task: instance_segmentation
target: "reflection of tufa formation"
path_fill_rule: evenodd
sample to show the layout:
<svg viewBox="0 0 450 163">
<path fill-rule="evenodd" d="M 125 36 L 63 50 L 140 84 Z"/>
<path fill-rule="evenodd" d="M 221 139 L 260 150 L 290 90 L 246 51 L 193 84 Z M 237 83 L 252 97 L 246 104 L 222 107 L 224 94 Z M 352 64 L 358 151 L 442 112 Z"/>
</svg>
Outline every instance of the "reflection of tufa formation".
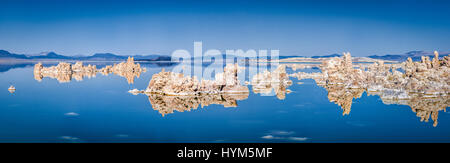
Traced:
<svg viewBox="0 0 450 163">
<path fill-rule="evenodd" d="M 431 115 L 435 126 L 437 123 L 437 112 L 448 107 L 449 99 L 448 95 L 450 92 L 450 57 L 446 56 L 440 61 L 437 51 L 435 57 L 430 61 L 429 57 L 422 57 L 422 62 L 414 62 L 409 58 L 406 62 L 399 64 L 385 64 L 382 62 L 377 62 L 371 65 L 366 68 L 362 66 L 354 66 L 351 61 L 351 57 L 349 53 L 344 53 L 343 58 L 333 58 L 323 62 L 321 66 L 322 73 L 310 73 L 298 72 L 289 76 L 296 77 L 300 80 L 310 78 L 315 80 L 317 84 L 327 89 L 329 100 L 336 103 L 344 109 L 344 115 L 349 113 L 351 108 L 352 99 L 361 97 L 363 92 L 367 91 L 371 94 L 379 95 L 383 102 L 388 101 L 391 103 L 409 105 L 417 114 L 423 120 L 427 121 Z M 399 68 L 403 69 L 405 73 L 400 72 Z"/>
<path fill-rule="evenodd" d="M 207 106 L 213 104 L 222 105 L 225 107 L 237 107 L 237 100 L 243 100 L 248 98 L 248 94 L 233 94 L 213 95 L 191 96 L 169 96 L 157 94 L 148 94 L 148 97 L 153 109 L 158 111 L 162 116 L 173 113 L 175 110 L 179 112 L 189 111 L 192 109 L 197 109 L 199 105 L 202 107 Z"/>
<path fill-rule="evenodd" d="M 341 86 L 337 85 L 326 85 L 324 86 L 328 92 L 328 98 L 330 102 L 333 102 L 337 104 L 341 107 L 343 111 L 343 115 L 347 115 L 350 113 L 353 100 L 354 99 L 360 98 L 364 92 L 364 89 L 347 89 Z"/>
<path fill-rule="evenodd" d="M 81 81 L 85 77 L 92 78 L 90 77 L 95 77 L 98 72 L 100 72 L 105 75 L 112 73 L 126 78 L 129 83 L 133 83 L 135 76 L 139 77 L 141 72 L 145 72 L 145 69 L 140 67 L 139 63 L 135 64 L 132 57 L 128 58 L 127 62 L 123 62 L 118 64 L 114 64 L 114 66 L 107 66 L 101 69 L 97 69 L 95 65 L 83 66 L 83 62 L 77 62 L 73 65 L 69 63 L 61 62 L 56 66 L 44 67 L 41 62 L 34 66 L 34 76 L 36 80 L 41 81 L 44 77 L 48 77 L 56 79 L 60 82 L 70 82 L 74 77 L 76 81 Z"/>
<path fill-rule="evenodd" d="M 134 77 L 135 77 L 139 78 L 141 73 L 144 72 L 145 72 L 145 68 L 141 68 L 140 64 L 139 63 L 135 64 L 134 62 L 134 58 L 133 57 L 129 57 L 127 60 L 127 62 L 122 62 L 118 64 L 114 64 L 113 66 L 109 66 L 109 65 L 101 69 L 100 70 L 101 73 L 105 75 L 109 75 L 107 74 L 113 73 L 116 75 L 118 75 L 127 79 L 128 83 L 130 84 L 134 82 Z"/>
<path fill-rule="evenodd" d="M 73 76 L 77 81 L 83 80 L 84 76 L 91 77 L 95 77 L 96 73 L 97 70 L 95 64 L 93 67 L 92 65 L 84 66 L 83 67 L 82 62 L 77 62 L 76 64 L 72 65 L 70 63 L 60 62 L 57 66 L 45 67 L 40 63 L 36 64 L 34 67 L 34 76 L 36 80 L 41 81 L 43 77 L 48 77 L 57 79 L 60 82 L 70 82 Z"/>
<path fill-rule="evenodd" d="M 252 88 L 254 93 L 268 94 L 272 92 L 273 89 L 278 99 L 282 100 L 285 99 L 286 94 L 289 90 L 286 88 L 293 84 L 292 83 L 292 82 L 287 74 L 285 69 L 286 65 L 281 65 L 277 67 L 277 69 L 271 72 L 267 71 L 257 74 L 254 76 L 251 82 Z"/>
<path fill-rule="evenodd" d="M 377 95 L 381 97 L 383 103 L 386 104 L 392 104 L 407 105 L 411 107 L 412 111 L 416 113 L 417 117 L 421 117 L 421 121 L 429 122 L 430 115 L 433 122 L 433 126 L 437 126 L 438 122 L 437 120 L 438 118 L 438 113 L 443 110 L 445 112 L 447 107 L 448 107 L 450 102 L 450 98 L 447 96 L 440 96 L 431 98 L 418 95 L 413 97 L 414 98 L 406 99 L 399 99 L 387 98 L 383 98 L 383 93 L 385 92 L 368 92 L 368 95 Z"/>
<path fill-rule="evenodd" d="M 146 94 L 148 97 L 153 109 L 157 110 L 163 115 L 172 113 L 176 110 L 182 112 L 186 110 L 197 109 L 199 105 L 203 106 L 207 106 L 211 104 L 217 104 L 222 105 L 225 107 L 237 107 L 237 100 L 243 100 L 248 98 L 249 90 L 247 86 L 240 85 L 238 78 L 238 74 L 242 67 L 240 67 L 236 64 L 229 64 L 224 68 L 224 72 L 216 74 L 214 80 L 199 80 L 195 77 L 185 76 L 181 73 L 167 72 L 163 70 L 159 73 L 153 75 L 146 90 L 140 90 L 134 89 L 129 91 L 129 93 L 136 95 L 140 93 Z M 285 66 L 281 65 L 275 70 L 271 72 L 267 71 L 254 76 L 252 82 L 254 93 L 271 93 L 273 89 L 279 99 L 284 99 L 287 92 L 290 92 L 286 88 L 292 84 L 285 70 Z"/>
</svg>

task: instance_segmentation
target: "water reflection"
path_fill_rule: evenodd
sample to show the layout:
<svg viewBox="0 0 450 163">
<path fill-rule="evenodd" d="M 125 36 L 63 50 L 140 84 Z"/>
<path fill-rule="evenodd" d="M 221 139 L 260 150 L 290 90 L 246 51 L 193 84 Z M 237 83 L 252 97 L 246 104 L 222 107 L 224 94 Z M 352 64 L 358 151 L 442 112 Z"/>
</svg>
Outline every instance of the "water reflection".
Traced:
<svg viewBox="0 0 450 163">
<path fill-rule="evenodd" d="M 186 111 L 190 111 L 192 109 L 196 109 L 200 106 L 202 108 L 211 104 L 222 105 L 225 107 L 238 107 L 237 100 L 244 100 L 248 98 L 248 93 L 246 94 L 227 94 L 213 95 L 191 96 L 171 96 L 156 94 L 149 94 L 147 95 L 149 99 L 151 105 L 154 110 L 156 110 L 163 116 L 174 113 L 174 111 L 182 112 Z"/>
<path fill-rule="evenodd" d="M 433 126 L 436 127 L 438 123 L 438 117 L 439 111 L 443 111 L 446 112 L 446 108 L 449 107 L 450 102 L 450 98 L 447 96 L 440 96 L 431 98 L 420 94 L 410 99 L 400 99 L 384 98 L 383 99 L 384 95 L 382 92 L 368 92 L 368 95 L 375 95 L 380 96 L 381 99 L 383 103 L 388 105 L 393 104 L 402 105 L 406 105 L 411 107 L 412 111 L 416 113 L 416 116 L 420 118 L 420 121 L 428 122 L 431 115 L 431 118 L 433 122 Z"/>
<path fill-rule="evenodd" d="M 275 70 L 271 72 L 267 71 L 257 74 L 253 77 L 251 83 L 253 92 L 257 94 L 263 94 L 267 95 L 272 93 L 272 89 L 274 91 L 276 95 L 279 100 L 284 100 L 286 96 L 286 92 L 287 93 L 291 92 L 287 88 L 292 85 L 292 82 L 286 72 L 286 65 L 280 65 Z"/>
<path fill-rule="evenodd" d="M 378 62 L 370 65 L 353 65 L 350 54 L 346 54 L 341 58 L 334 58 L 323 62 L 320 66 L 322 73 L 311 73 L 299 72 L 291 74 L 288 76 L 295 77 L 299 80 L 306 79 L 314 79 L 318 85 L 326 89 L 328 93 L 328 100 L 337 104 L 343 109 L 343 115 L 348 115 L 351 110 L 352 100 L 361 97 L 366 90 L 369 95 L 376 95 L 380 97 L 384 104 L 397 104 L 410 106 L 412 109 L 422 121 L 428 122 L 430 115 L 434 122 L 433 126 L 437 126 L 438 112 L 444 110 L 449 106 L 450 81 L 449 77 L 450 73 L 449 59 L 448 55 L 441 60 L 436 52 L 435 57 L 432 61 L 427 57 L 422 57 L 422 62 L 412 62 L 410 58 L 406 62 L 399 64 L 391 64 L 387 65 L 382 62 Z M 405 73 L 398 71 L 399 68 L 405 69 Z"/>
<path fill-rule="evenodd" d="M 347 89 L 341 86 L 337 85 L 326 85 L 325 88 L 328 92 L 327 96 L 330 102 L 334 102 L 335 103 L 341 107 L 343 111 L 342 115 L 346 115 L 350 114 L 353 99 L 356 99 L 361 97 L 364 92 L 364 89 Z"/>
<path fill-rule="evenodd" d="M 12 95 L 16 90 L 16 89 L 12 84 L 8 89 L 8 90 Z"/>
<path fill-rule="evenodd" d="M 131 93 L 145 93 L 148 97 L 152 108 L 164 116 L 171 113 L 175 110 L 179 112 L 188 111 L 213 104 L 222 105 L 226 107 L 237 107 L 237 101 L 247 99 L 249 95 L 249 85 L 253 93 L 263 96 L 273 94 L 280 100 L 284 100 L 292 84 L 291 78 L 304 79 L 313 79 L 317 85 L 324 88 L 327 92 L 327 97 L 329 101 L 334 103 L 341 107 L 343 115 L 350 115 L 353 99 L 359 99 L 365 91 L 369 96 L 378 95 L 384 104 L 408 105 L 421 121 L 428 122 L 430 117 L 435 127 L 438 123 L 438 115 L 440 111 L 445 111 L 449 105 L 450 81 L 450 64 L 448 55 L 440 60 L 437 54 L 432 60 L 424 56 L 420 62 L 407 61 L 399 64 L 386 64 L 382 62 L 370 63 L 353 63 L 349 53 L 340 58 L 331 58 L 320 64 L 280 64 L 274 71 L 266 71 L 252 75 L 247 85 L 240 85 L 237 73 L 242 69 L 236 65 L 227 65 L 223 73 L 217 73 L 214 80 L 206 80 L 166 71 L 154 74 L 146 90 L 132 90 Z M 34 78 L 40 82 L 44 77 L 54 78 L 61 82 L 69 82 L 74 78 L 79 81 L 86 77 L 90 78 L 99 73 L 105 75 L 114 74 L 126 78 L 129 84 L 134 83 L 134 79 L 147 70 L 134 62 L 133 58 L 129 58 L 126 62 L 106 66 L 98 70 L 95 65 L 84 66 L 80 61 L 74 64 L 66 63 L 60 63 L 55 66 L 45 67 L 39 63 L 34 66 Z M 321 72 L 296 72 L 304 69 L 317 69 Z M 295 71 L 289 75 L 286 71 L 287 67 Z"/>
</svg>

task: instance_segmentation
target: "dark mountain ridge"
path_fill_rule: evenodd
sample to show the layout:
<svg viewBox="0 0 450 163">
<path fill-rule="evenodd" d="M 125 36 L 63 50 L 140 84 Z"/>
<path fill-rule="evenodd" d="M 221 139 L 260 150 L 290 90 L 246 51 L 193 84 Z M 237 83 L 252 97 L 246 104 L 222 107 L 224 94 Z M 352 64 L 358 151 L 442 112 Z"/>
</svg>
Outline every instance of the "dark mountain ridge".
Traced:
<svg viewBox="0 0 450 163">
<path fill-rule="evenodd" d="M 156 54 L 148 55 L 118 55 L 110 53 L 97 53 L 91 56 L 66 56 L 58 54 L 54 52 L 42 53 L 38 55 L 31 55 L 19 54 L 11 53 L 5 50 L 0 50 L 0 59 L 8 59 L 37 60 L 82 60 L 105 61 L 118 61 L 125 60 L 129 57 L 133 57 L 137 61 L 171 61 L 171 57 L 166 55 L 154 55 Z M 386 60 L 397 61 L 405 61 L 409 56 L 415 61 L 420 61 L 422 56 L 434 57 L 434 52 L 418 51 L 411 51 L 403 54 L 388 54 L 380 56 L 376 55 L 366 56 L 369 58 Z M 330 54 L 332 55 L 317 56 L 313 56 L 310 58 L 321 58 L 340 57 L 343 55 L 337 54 Z M 305 57 L 303 56 L 279 56 L 279 60 L 280 59 L 299 57 Z M 440 57 L 446 56 L 450 54 L 450 52 L 440 52 Z M 244 59 L 247 57 L 228 56 L 228 58 L 232 58 Z M 227 58 L 224 54 L 213 57 L 222 57 L 223 59 Z M 190 58 L 194 60 L 201 58 L 195 57 Z M 251 57 L 248 59 L 254 59 L 257 57 Z M 257 58 L 263 58 L 262 56 Z"/>
<path fill-rule="evenodd" d="M 128 55 L 126 56 L 113 54 L 111 53 L 97 53 L 91 56 L 66 56 L 58 54 L 54 52 L 42 53 L 38 55 L 31 55 L 17 54 L 11 53 L 5 50 L 0 50 L 0 59 L 15 59 L 34 60 L 32 59 L 39 60 L 84 60 L 105 61 L 114 61 L 125 60 L 129 57 L 133 57 L 138 61 L 142 60 L 151 61 L 170 61 L 170 56 L 158 55 Z"/>
</svg>

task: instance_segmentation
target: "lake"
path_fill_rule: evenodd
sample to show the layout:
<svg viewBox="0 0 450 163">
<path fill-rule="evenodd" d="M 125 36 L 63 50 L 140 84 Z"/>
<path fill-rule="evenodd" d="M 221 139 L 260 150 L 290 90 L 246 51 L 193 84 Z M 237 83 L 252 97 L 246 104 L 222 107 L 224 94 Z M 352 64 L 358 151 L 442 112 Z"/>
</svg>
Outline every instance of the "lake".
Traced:
<svg viewBox="0 0 450 163">
<path fill-rule="evenodd" d="M 343 96 L 350 103 L 342 107 L 329 98 L 334 94 L 311 79 L 299 80 L 291 76 L 292 84 L 288 88 L 290 92 L 283 92 L 282 97 L 273 94 L 255 93 L 249 84 L 250 93 L 246 96 L 233 97 L 217 96 L 195 98 L 181 97 L 148 96 L 144 94 L 133 95 L 127 92 L 132 89 L 146 89 L 153 74 L 160 72 L 163 68 L 167 71 L 172 69 L 178 64 L 150 63 L 140 63 L 147 71 L 141 74 L 130 83 L 126 78 L 112 74 L 106 76 L 99 73 L 94 77 L 85 77 L 81 80 L 72 79 L 68 82 L 60 82 L 56 79 L 45 77 L 40 81 L 35 79 L 33 72 L 33 64 L 19 64 L 8 68 L 2 67 L 0 74 L 0 85 L 3 90 L 0 93 L 0 142 L 199 142 L 213 143 L 246 142 L 254 143 L 263 142 L 289 142 L 298 143 L 321 142 L 450 142 L 450 113 L 445 111 L 449 105 L 449 98 L 433 99 L 432 104 L 444 107 L 433 112 L 421 112 L 401 103 L 384 101 L 377 95 L 370 95 L 365 91 L 357 92 L 347 97 L 348 91 Z M 321 72 L 316 68 L 292 69 L 288 67 L 286 72 Z M 12 83 L 17 90 L 11 94 L 7 89 Z M 97 63 L 99 68 L 109 63 Z M 191 109 L 176 109 L 181 105 Z"/>
</svg>

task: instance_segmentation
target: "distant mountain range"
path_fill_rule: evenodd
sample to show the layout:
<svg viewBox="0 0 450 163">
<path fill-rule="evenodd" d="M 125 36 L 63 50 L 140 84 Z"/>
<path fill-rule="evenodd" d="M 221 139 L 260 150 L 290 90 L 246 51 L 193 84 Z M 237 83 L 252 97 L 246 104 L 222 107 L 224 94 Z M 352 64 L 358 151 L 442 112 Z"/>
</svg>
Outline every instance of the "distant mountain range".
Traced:
<svg viewBox="0 0 450 163">
<path fill-rule="evenodd" d="M 381 56 L 376 55 L 368 56 L 369 58 L 378 59 L 388 60 L 395 61 L 405 61 L 409 57 L 414 61 L 420 61 L 422 56 L 428 56 L 431 58 L 435 57 L 434 56 L 434 52 L 416 51 L 411 51 L 404 54 L 389 54 Z M 450 52 L 439 52 L 439 55 L 440 57 L 447 56 L 450 54 Z"/>
<path fill-rule="evenodd" d="M 408 57 L 412 57 L 410 58 L 414 61 L 420 61 L 422 56 L 428 56 L 431 58 L 435 57 L 434 56 L 434 52 L 418 51 L 412 51 L 402 54 L 388 54 L 380 56 L 376 55 L 366 56 L 369 58 L 375 59 L 379 59 L 393 61 L 406 61 Z M 340 57 L 343 55 L 339 54 L 330 54 L 332 55 L 317 56 L 313 56 L 310 58 L 325 58 L 336 57 Z M 440 59 L 441 57 L 450 55 L 450 52 L 439 52 Z"/>
<path fill-rule="evenodd" d="M 91 56 L 66 56 L 58 54 L 54 52 L 46 52 L 35 55 L 15 54 L 4 50 L 0 50 L 0 59 L 16 59 L 31 60 L 35 59 L 40 60 L 83 60 L 104 61 L 113 61 L 126 60 L 129 56 L 133 57 L 137 61 L 170 61 L 171 57 L 170 56 L 158 55 L 130 55 L 128 56 L 118 55 L 110 53 L 97 53 Z"/>
<path fill-rule="evenodd" d="M 171 61 L 171 57 L 166 55 L 132 55 L 126 56 L 109 53 L 97 53 L 91 56 L 66 56 L 58 54 L 54 52 L 45 52 L 35 55 L 17 54 L 8 52 L 4 50 L 0 50 L 0 59 L 8 59 L 37 60 L 82 60 L 105 61 L 113 61 L 126 60 L 129 56 L 133 57 L 137 61 Z M 394 61 L 405 61 L 409 56 L 415 61 L 421 60 L 421 56 L 427 56 L 434 57 L 433 52 L 417 51 L 411 51 L 404 54 L 389 54 L 381 56 L 375 55 L 367 56 L 368 58 L 377 59 L 389 60 Z M 338 57 L 343 56 L 340 54 L 330 54 L 332 55 L 317 56 L 313 56 L 310 58 L 321 58 Z M 279 56 L 279 59 L 282 59 L 298 57 L 306 57 L 304 56 Z M 440 52 L 440 56 L 446 56 L 450 54 L 450 52 Z M 222 56 L 225 60 L 225 54 L 222 54 Z M 200 58 L 191 58 L 195 60 Z M 245 58 L 243 57 L 235 57 L 238 58 Z"/>
<path fill-rule="evenodd" d="M 310 58 L 327 58 L 336 57 L 340 57 L 343 55 L 339 54 L 330 54 L 332 55 L 318 56 L 313 56 Z"/>
</svg>

